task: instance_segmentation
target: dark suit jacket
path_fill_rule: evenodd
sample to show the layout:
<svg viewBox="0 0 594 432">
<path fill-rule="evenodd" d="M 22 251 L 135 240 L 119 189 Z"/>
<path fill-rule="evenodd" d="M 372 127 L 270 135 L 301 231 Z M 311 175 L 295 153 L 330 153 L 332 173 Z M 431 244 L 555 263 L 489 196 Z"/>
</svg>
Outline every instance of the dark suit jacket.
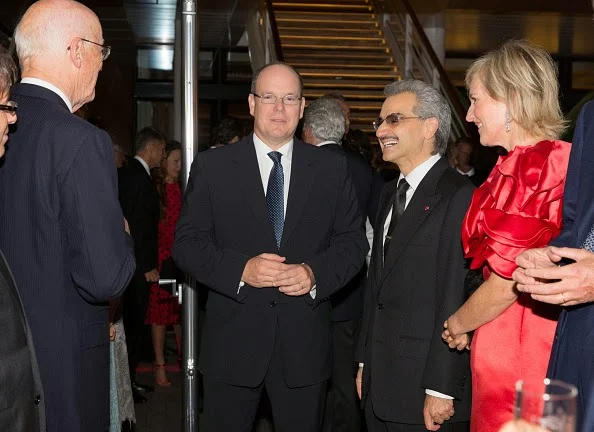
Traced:
<svg viewBox="0 0 594 432">
<path fill-rule="evenodd" d="M 285 382 L 290 387 L 313 385 L 329 378 L 331 367 L 331 326 L 329 296 L 342 287 L 362 267 L 367 248 L 356 196 L 344 157 L 295 140 L 293 150 L 289 193 L 283 235 L 279 251 L 269 217 L 253 139 L 251 135 L 238 143 L 200 153 L 194 160 L 181 214 L 176 230 L 173 257 L 180 268 L 210 288 L 199 365 L 203 373 L 213 379 L 234 385 L 256 387 L 263 379 L 269 363 L 276 337 L 280 344 Z M 274 287 L 257 289 L 247 285 L 238 290 L 244 268 L 249 259 L 264 252 L 277 253 L 285 257 L 287 263 L 306 263 L 313 269 L 317 285 L 315 301 L 309 294 L 298 297 L 284 295 Z"/>
<path fill-rule="evenodd" d="M 130 233 L 134 241 L 134 247 L 137 266 L 136 270 L 138 274 L 143 275 L 153 269 L 157 268 L 158 262 L 158 225 L 160 217 L 160 205 L 159 196 L 155 184 L 141 163 L 136 158 L 131 158 L 126 166 L 118 170 L 118 184 L 119 200 L 125 217 L 129 223 Z"/>
<path fill-rule="evenodd" d="M 132 240 L 124 231 L 124 221 L 117 199 L 116 173 L 111 142 L 107 134 L 84 120 L 72 114 L 59 96 L 50 90 L 32 84 L 16 84 L 10 97 L 19 104 L 19 119 L 11 136 L 0 175 L 0 245 L 13 272 L 30 326 L 37 354 L 45 396 L 47 428 L 49 432 L 104 431 L 109 423 L 109 371 L 108 300 L 122 294 L 135 268 Z"/>
<path fill-rule="evenodd" d="M 577 248 L 581 247 L 594 223 L 594 147 L 594 103 L 590 102 L 583 107 L 577 122 L 573 140 L 564 192 L 563 213 L 563 229 L 561 234 L 550 243 L 557 246 Z M 576 385 L 578 389 L 578 432 L 592 431 L 582 425 L 589 402 L 594 396 L 594 303 L 579 306 L 565 308 L 560 315 L 549 366 L 549 377 L 559 379 Z"/>
<path fill-rule="evenodd" d="M 331 297 L 332 313 L 332 318 L 333 322 L 337 322 L 353 320 L 358 320 L 362 312 L 363 291 L 367 269 L 365 264 L 358 273 L 341 289 Z M 327 151 L 331 151 L 346 157 L 348 167 L 356 192 L 363 223 L 362 229 L 364 230 L 367 217 L 367 207 L 370 193 L 371 183 L 371 168 L 361 156 L 343 148 L 337 144 L 327 144 L 321 147 L 321 148 Z"/>
<path fill-rule="evenodd" d="M 469 180 L 448 167 L 446 158 L 441 158 L 431 169 L 420 183 L 404 213 L 395 228 L 389 253 L 383 266 L 383 225 L 390 210 L 398 179 L 387 184 L 382 195 L 365 298 L 361 334 L 357 345 L 356 360 L 364 363 L 363 376 L 363 403 L 371 396 L 374 410 L 379 419 L 399 423 L 422 424 L 425 388 L 456 397 L 454 421 L 469 421 L 470 400 L 469 356 L 467 351 L 462 353 L 449 349 L 441 339 L 444 321 L 465 302 L 464 282 L 467 271 L 461 243 L 461 224 L 471 199 L 474 187 Z"/>
<path fill-rule="evenodd" d="M 45 401 L 43 397 L 41 381 L 31 335 L 18 293 L 11 273 L 0 251 L 0 328 L 2 332 L 2 342 L 0 346 L 0 382 L 2 386 L 0 393 L 0 431 L 41 432 L 45 431 Z"/>
</svg>

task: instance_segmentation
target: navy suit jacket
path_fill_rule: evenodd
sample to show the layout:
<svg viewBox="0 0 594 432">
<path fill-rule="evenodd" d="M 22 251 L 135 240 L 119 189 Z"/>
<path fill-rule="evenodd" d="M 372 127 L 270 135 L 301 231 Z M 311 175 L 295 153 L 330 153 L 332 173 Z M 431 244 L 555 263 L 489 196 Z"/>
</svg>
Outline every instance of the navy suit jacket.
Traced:
<svg viewBox="0 0 594 432">
<path fill-rule="evenodd" d="M 593 430 L 584 423 L 587 408 L 594 394 L 594 303 L 565 308 L 560 316 L 549 366 L 549 376 L 576 385 L 578 389 L 578 431 L 589 432 Z M 563 229 L 561 234 L 550 243 L 557 246 L 581 248 L 594 222 L 594 103 L 590 102 L 583 107 L 576 126 L 570 157 L 564 194 L 563 213 Z"/>
<path fill-rule="evenodd" d="M 45 396 L 47 432 L 73 432 L 106 431 L 109 424 L 109 369 L 108 300 L 120 295 L 132 276 L 135 266 L 132 240 L 124 231 L 124 220 L 117 198 L 116 172 L 111 141 L 106 133 L 71 113 L 62 99 L 50 90 L 32 84 L 16 84 L 10 98 L 19 104 L 18 121 L 9 137 L 9 144 L 0 173 L 0 245 L 13 272 L 35 344 Z"/>
<path fill-rule="evenodd" d="M 345 157 L 295 140 L 293 150 L 288 200 L 282 240 L 278 249 L 269 216 L 253 139 L 251 135 L 240 142 L 198 154 L 193 162 L 181 215 L 176 229 L 173 257 L 179 268 L 210 288 L 203 331 L 199 366 L 205 375 L 214 380 L 240 386 L 255 387 L 262 382 L 271 359 L 275 338 L 280 345 L 285 383 L 291 388 L 317 384 L 329 378 L 331 370 L 331 311 L 329 297 L 341 288 L 362 267 L 368 247 L 363 229 L 356 193 L 350 178 Z M 243 271 L 249 259 L 263 253 L 276 253 L 285 257 L 288 264 L 306 263 L 311 267 L 317 282 L 315 301 L 309 294 L 299 296 L 287 296 L 274 287 L 254 288 L 246 284 L 237 292 Z"/>
</svg>

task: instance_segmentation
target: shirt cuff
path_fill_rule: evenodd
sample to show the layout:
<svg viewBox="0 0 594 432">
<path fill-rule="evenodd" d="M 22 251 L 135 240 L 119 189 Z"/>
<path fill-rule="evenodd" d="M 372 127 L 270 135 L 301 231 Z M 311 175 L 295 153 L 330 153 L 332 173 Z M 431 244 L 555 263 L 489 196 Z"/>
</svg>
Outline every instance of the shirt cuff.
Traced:
<svg viewBox="0 0 594 432">
<path fill-rule="evenodd" d="M 454 398 L 448 395 L 444 394 L 434 391 L 435 390 L 426 389 L 425 392 L 427 395 L 445 399 L 451 400 L 455 399 Z"/>
<path fill-rule="evenodd" d="M 310 291 L 309 293 L 313 300 L 314 299 L 315 301 L 316 295 L 316 290 L 317 284 L 314 284 L 314 285 Z"/>
</svg>

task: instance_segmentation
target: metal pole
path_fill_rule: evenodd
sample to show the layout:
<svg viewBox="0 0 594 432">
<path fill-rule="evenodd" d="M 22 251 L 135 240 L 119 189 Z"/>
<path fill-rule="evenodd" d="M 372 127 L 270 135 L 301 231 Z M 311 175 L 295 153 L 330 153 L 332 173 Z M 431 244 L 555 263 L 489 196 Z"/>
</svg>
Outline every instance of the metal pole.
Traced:
<svg viewBox="0 0 594 432">
<path fill-rule="evenodd" d="M 184 190 L 187 185 L 191 164 L 198 147 L 197 142 L 198 118 L 197 113 L 198 103 L 198 78 L 197 59 L 198 53 L 197 4 L 196 0 L 182 0 L 182 69 L 182 94 L 183 98 L 182 121 L 183 168 L 182 183 Z M 183 285 L 183 321 L 182 325 L 183 343 L 183 368 L 184 374 L 183 397 L 183 432 L 196 432 L 198 428 L 198 406 L 197 402 L 198 392 L 197 350 L 198 306 L 198 297 L 194 282 L 188 281 Z"/>
</svg>

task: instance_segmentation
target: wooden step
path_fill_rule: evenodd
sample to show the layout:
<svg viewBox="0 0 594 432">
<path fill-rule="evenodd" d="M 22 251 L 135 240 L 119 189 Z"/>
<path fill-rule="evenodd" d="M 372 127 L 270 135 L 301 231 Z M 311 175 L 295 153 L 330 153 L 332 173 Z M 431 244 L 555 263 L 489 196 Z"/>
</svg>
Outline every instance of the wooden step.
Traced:
<svg viewBox="0 0 594 432">
<path fill-rule="evenodd" d="M 298 68 L 297 70 L 303 78 L 334 78 L 339 77 L 349 79 L 374 80 L 381 79 L 392 80 L 399 77 L 398 71 L 389 71 L 375 70 L 373 71 L 362 69 L 347 70 L 343 69 L 311 68 Z"/>
<path fill-rule="evenodd" d="M 319 35 L 314 32 L 309 33 L 311 34 L 291 35 L 279 34 L 281 42 L 281 46 L 285 43 L 297 43 L 319 45 L 335 44 L 338 46 L 345 45 L 370 46 L 368 47 L 386 46 L 385 39 L 379 36 L 376 36 L 368 38 L 353 36 L 337 36 L 335 35 L 331 36 Z"/>
<path fill-rule="evenodd" d="M 365 81 L 349 79 L 339 79 L 317 78 L 303 77 L 305 89 L 321 88 L 332 89 L 332 91 L 337 91 L 337 89 L 357 89 L 361 90 L 366 89 L 379 90 L 383 90 L 385 86 L 391 82 L 398 80 L 399 79 L 371 80 L 365 80 Z"/>
<path fill-rule="evenodd" d="M 378 100 L 382 101 L 386 98 L 383 94 L 383 90 L 379 90 L 375 91 L 371 90 L 364 91 L 356 90 L 350 90 L 346 89 L 348 90 L 343 90 L 339 93 L 346 99 L 347 103 L 351 103 L 352 100 L 357 100 L 361 99 L 366 100 Z M 305 88 L 304 93 L 304 97 L 308 100 L 314 100 L 320 97 L 329 93 L 322 89 L 314 88 Z"/>
<path fill-rule="evenodd" d="M 279 11 L 275 11 L 275 16 L 277 24 L 291 21 L 304 22 L 330 22 L 346 24 L 365 23 L 373 24 L 377 23 L 375 14 L 365 13 L 350 13 L 316 12 L 299 12 Z"/>
<path fill-rule="evenodd" d="M 313 3 L 301 2 L 297 3 L 279 2 L 273 2 L 273 7 L 275 11 L 329 11 L 338 13 L 339 12 L 345 13 L 346 12 L 373 12 L 373 7 L 369 4 L 345 3 L 344 2 L 336 3 L 330 3 L 326 2 L 320 3 Z"/>
<path fill-rule="evenodd" d="M 361 29 L 353 28 L 341 28 L 343 29 L 335 28 L 327 28 L 323 29 L 319 28 L 303 27 L 285 27 L 279 26 L 278 31 L 280 36 L 297 36 L 310 35 L 322 37 L 358 38 L 365 39 L 375 39 L 379 38 L 383 39 L 383 32 L 378 28 Z"/>
<path fill-rule="evenodd" d="M 290 65 L 298 69 L 304 68 L 302 69 L 315 68 L 319 69 L 326 68 L 338 68 L 351 70 L 355 69 L 373 71 L 378 70 L 397 71 L 396 65 L 384 59 L 384 64 L 375 63 L 370 64 L 359 61 L 337 59 L 321 59 L 318 61 L 308 61 L 304 60 L 300 61 L 287 61 Z"/>
<path fill-rule="evenodd" d="M 390 51 L 388 47 L 384 45 L 369 43 L 356 43 L 356 41 L 350 41 L 341 45 L 335 41 L 334 42 L 310 40 L 306 41 L 290 41 L 281 39 L 281 43 L 283 54 L 291 50 L 321 50 L 328 51 L 326 50 L 335 51 L 373 51 L 377 53 L 383 53 L 388 54 Z"/>
<path fill-rule="evenodd" d="M 289 63 L 296 62 L 311 62 L 338 61 L 371 64 L 394 64 L 394 59 L 391 54 L 363 51 L 337 51 L 331 52 L 315 50 L 289 49 L 282 48 L 285 61 Z"/>
<path fill-rule="evenodd" d="M 343 30 L 347 29 L 353 31 L 357 30 L 361 31 L 370 30 L 380 31 L 380 24 L 375 20 L 360 21 L 348 20 L 349 15 L 343 14 L 344 20 L 336 20 L 316 19 L 312 20 L 308 19 L 276 19 L 279 30 L 282 29 L 303 28 L 329 30 Z"/>
</svg>

